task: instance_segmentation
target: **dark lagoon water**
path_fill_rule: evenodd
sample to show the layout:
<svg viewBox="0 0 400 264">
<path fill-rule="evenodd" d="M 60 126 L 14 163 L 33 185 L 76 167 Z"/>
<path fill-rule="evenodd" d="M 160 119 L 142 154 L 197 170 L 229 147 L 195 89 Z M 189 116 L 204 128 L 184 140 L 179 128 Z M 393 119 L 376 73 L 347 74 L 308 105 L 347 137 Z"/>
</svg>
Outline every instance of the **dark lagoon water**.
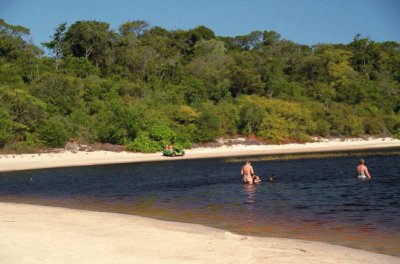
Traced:
<svg viewBox="0 0 400 264">
<path fill-rule="evenodd" d="M 278 175 L 278 181 L 274 183 L 264 182 L 259 185 L 250 186 L 241 183 L 240 169 L 244 158 L 230 159 L 176 160 L 175 161 L 64 168 L 0 173 L 0 201 L 16 202 L 38 204 L 140 215 L 169 220 L 202 224 L 249 235 L 286 237 L 329 242 L 391 255 L 400 256 L 400 155 L 369 156 L 365 159 L 373 177 L 370 182 L 361 182 L 356 179 L 355 173 L 358 157 L 350 155 L 345 157 L 284 160 L 267 161 L 261 157 L 251 158 L 256 172 L 265 180 L 270 174 Z"/>
</svg>

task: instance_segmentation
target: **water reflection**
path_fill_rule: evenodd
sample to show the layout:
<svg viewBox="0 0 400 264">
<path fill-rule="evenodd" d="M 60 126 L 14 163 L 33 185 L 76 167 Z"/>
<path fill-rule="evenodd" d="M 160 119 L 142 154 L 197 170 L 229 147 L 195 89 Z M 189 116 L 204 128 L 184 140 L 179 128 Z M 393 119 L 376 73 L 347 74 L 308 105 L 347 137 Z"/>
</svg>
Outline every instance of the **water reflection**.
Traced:
<svg viewBox="0 0 400 264">
<path fill-rule="evenodd" d="M 246 201 L 245 203 L 249 205 L 252 204 L 254 204 L 255 200 L 256 189 L 256 185 L 254 184 L 243 184 L 245 193 L 246 195 Z"/>
<path fill-rule="evenodd" d="M 257 217 L 256 219 L 255 213 L 256 215 L 255 208 L 256 190 L 257 188 L 255 184 L 243 184 L 243 187 L 245 195 L 245 203 L 247 211 L 246 209 L 245 215 L 244 217 L 246 226 L 243 227 L 243 230 L 251 230 L 252 226 L 256 225 Z"/>
</svg>

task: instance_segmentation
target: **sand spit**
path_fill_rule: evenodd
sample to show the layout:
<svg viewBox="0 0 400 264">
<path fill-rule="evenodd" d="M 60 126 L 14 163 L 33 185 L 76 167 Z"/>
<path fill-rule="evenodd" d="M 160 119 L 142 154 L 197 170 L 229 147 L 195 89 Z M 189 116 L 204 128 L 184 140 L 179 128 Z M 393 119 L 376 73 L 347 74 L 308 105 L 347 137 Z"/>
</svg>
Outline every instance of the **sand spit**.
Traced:
<svg viewBox="0 0 400 264">
<path fill-rule="evenodd" d="M 274 238 L 265 238 L 237 235 L 227 231 L 197 225 L 163 221 L 136 216 L 31 205 L 4 203 L 0 203 L 0 255 L 1 263 L 8 264 L 48 264 L 61 263 L 100 264 L 149 263 L 160 264 L 169 263 L 173 264 L 186 263 L 271 263 L 278 264 L 282 263 L 311 264 L 315 263 L 380 264 L 400 263 L 400 258 L 324 243 L 290 239 Z"/>
</svg>

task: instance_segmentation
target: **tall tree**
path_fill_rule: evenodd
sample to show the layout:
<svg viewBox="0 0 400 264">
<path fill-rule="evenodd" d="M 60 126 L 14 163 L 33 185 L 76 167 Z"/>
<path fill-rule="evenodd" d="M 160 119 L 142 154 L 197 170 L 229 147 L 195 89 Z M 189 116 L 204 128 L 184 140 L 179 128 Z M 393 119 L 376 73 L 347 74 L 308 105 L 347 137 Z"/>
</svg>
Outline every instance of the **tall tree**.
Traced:
<svg viewBox="0 0 400 264">
<path fill-rule="evenodd" d="M 112 49 L 113 41 L 115 38 L 115 33 L 109 29 L 109 24 L 104 22 L 92 21 L 78 21 L 70 26 L 67 31 L 66 31 L 62 41 L 64 42 L 63 49 L 63 53 L 66 55 L 70 55 L 78 57 L 84 57 L 90 60 L 95 64 L 99 66 L 104 70 L 107 65 L 110 65 L 113 59 Z"/>
<path fill-rule="evenodd" d="M 128 36 L 133 35 L 137 37 L 137 36 L 141 36 L 146 30 L 149 26 L 149 25 L 146 21 L 140 20 L 132 20 L 134 21 L 129 21 L 124 23 L 119 26 L 119 30 L 120 34 L 124 36 Z"/>
<path fill-rule="evenodd" d="M 60 62 L 63 56 L 63 46 L 62 48 L 64 34 L 65 34 L 66 27 L 66 23 L 62 23 L 56 28 L 55 32 L 52 37 L 51 41 L 42 43 L 42 45 L 51 50 L 53 54 L 55 61 L 55 67 L 56 71 L 58 70 Z"/>
<path fill-rule="evenodd" d="M 376 74 L 379 69 L 380 53 L 378 48 L 375 42 L 367 38 L 361 38 L 361 34 L 357 34 L 354 39 L 349 45 L 353 53 L 352 62 L 354 68 L 365 76 L 368 80 L 372 79 L 376 79 Z"/>
</svg>

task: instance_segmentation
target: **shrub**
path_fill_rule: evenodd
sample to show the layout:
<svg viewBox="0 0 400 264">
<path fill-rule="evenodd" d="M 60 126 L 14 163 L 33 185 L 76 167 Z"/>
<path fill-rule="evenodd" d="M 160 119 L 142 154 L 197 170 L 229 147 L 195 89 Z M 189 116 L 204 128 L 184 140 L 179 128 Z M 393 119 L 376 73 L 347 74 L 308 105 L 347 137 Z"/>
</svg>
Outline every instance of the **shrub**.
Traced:
<svg viewBox="0 0 400 264">
<path fill-rule="evenodd" d="M 258 135 L 264 139 L 271 143 L 279 144 L 284 142 L 289 136 L 289 134 L 285 131 L 284 131 L 277 129 L 270 129 L 266 130 L 262 130 Z"/>
<path fill-rule="evenodd" d="M 362 119 L 354 113 L 353 109 L 348 106 L 335 103 L 331 105 L 328 113 L 327 118 L 331 126 L 330 133 L 336 136 L 342 135 L 349 136 L 356 136 L 364 134 L 364 128 L 362 123 Z"/>
<path fill-rule="evenodd" d="M 400 128 L 398 128 L 395 133 L 394 136 L 395 138 L 400 139 Z"/>
<path fill-rule="evenodd" d="M 39 138 L 43 141 L 46 146 L 53 147 L 64 147 L 64 146 L 67 141 L 69 136 L 67 131 L 63 123 L 60 121 L 56 119 L 51 119 L 38 129 L 38 134 Z"/>
<path fill-rule="evenodd" d="M 384 121 L 378 118 L 365 118 L 363 123 L 364 127 L 365 133 L 373 135 L 380 134 L 382 134 L 385 130 L 385 126 Z"/>
<path fill-rule="evenodd" d="M 134 140 L 133 142 L 128 143 L 127 148 L 128 150 L 132 151 L 148 153 L 160 151 L 163 148 L 161 148 L 159 143 L 154 141 L 150 139 L 149 135 L 147 132 L 141 131 L 138 135 Z"/>
<path fill-rule="evenodd" d="M 195 121 L 195 129 L 191 131 L 193 141 L 198 142 L 205 142 L 214 140 L 220 136 L 221 136 L 221 118 L 216 111 L 216 108 L 213 102 L 209 101 L 204 102 L 195 104 L 195 107 L 199 114 L 199 117 Z"/>
<path fill-rule="evenodd" d="M 244 134 L 249 135 L 257 132 L 262 122 L 263 118 L 265 114 L 265 110 L 260 106 L 256 104 L 250 104 L 242 107 L 240 113 L 240 125 L 241 129 Z"/>
<path fill-rule="evenodd" d="M 69 76 L 65 76 L 60 74 L 48 74 L 46 76 L 33 86 L 31 91 L 34 96 L 38 98 L 44 102 L 50 107 L 48 110 L 53 110 L 53 112 L 57 112 L 63 115 L 69 114 L 77 107 L 81 104 L 84 85 L 81 79 Z"/>
<path fill-rule="evenodd" d="M 162 124 L 155 124 L 157 125 L 153 125 L 150 129 L 149 134 L 150 139 L 156 142 L 158 142 L 160 147 L 164 147 L 164 146 L 175 142 L 176 138 L 176 133 L 170 128 L 166 125 Z"/>
<path fill-rule="evenodd" d="M 196 130 L 196 126 L 193 124 L 189 124 L 187 125 L 180 125 L 175 128 L 176 130 L 176 137 L 175 146 L 180 146 L 184 148 L 191 148 L 192 146 L 192 135 L 194 135 Z"/>
<path fill-rule="evenodd" d="M 87 58 L 83 57 L 77 57 L 67 56 L 62 62 L 60 66 L 60 71 L 65 73 L 69 75 L 73 75 L 80 78 L 84 78 L 88 76 L 93 75 L 98 76 L 100 73 L 100 69 L 96 66 L 91 63 Z"/>
<path fill-rule="evenodd" d="M 4 109 L 0 109 L 0 149 L 4 147 L 9 141 L 11 138 L 12 133 L 13 122 L 8 112 Z"/>
<path fill-rule="evenodd" d="M 293 139 L 294 139 L 300 142 L 311 142 L 312 140 L 312 138 L 308 135 L 302 132 L 293 132 L 289 134 L 290 138 Z"/>
<path fill-rule="evenodd" d="M 118 100 L 111 100 L 103 106 L 94 117 L 93 122 L 90 122 L 91 130 L 95 135 L 95 139 L 104 142 L 115 144 L 124 144 L 128 141 L 134 139 L 140 129 L 142 120 L 144 120 L 140 110 L 124 105 L 122 101 Z"/>
</svg>

